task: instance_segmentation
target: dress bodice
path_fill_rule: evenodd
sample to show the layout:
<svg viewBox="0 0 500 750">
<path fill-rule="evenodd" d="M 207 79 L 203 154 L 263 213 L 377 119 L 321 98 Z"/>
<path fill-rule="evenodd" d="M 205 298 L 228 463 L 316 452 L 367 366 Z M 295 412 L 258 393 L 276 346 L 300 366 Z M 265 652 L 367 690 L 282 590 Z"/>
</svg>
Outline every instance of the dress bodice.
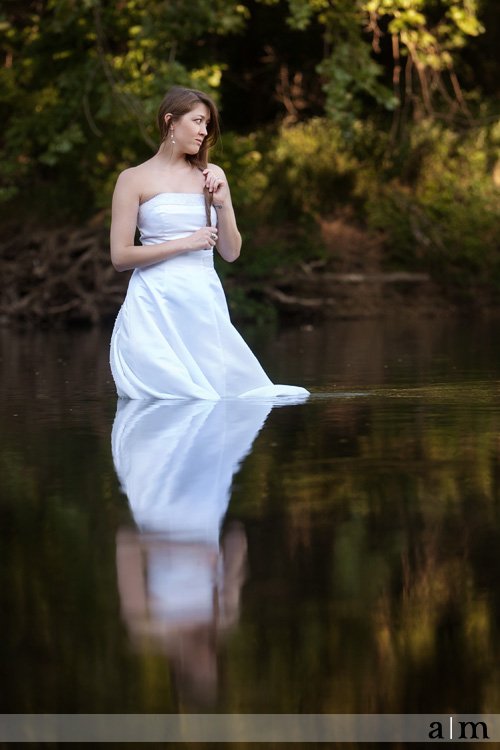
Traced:
<svg viewBox="0 0 500 750">
<path fill-rule="evenodd" d="M 203 194 L 195 193 L 180 193 L 162 192 L 154 196 L 140 205 L 138 213 L 137 224 L 140 234 L 141 243 L 145 245 L 158 244 L 169 240 L 178 239 L 189 235 L 206 225 L 205 199 Z M 215 210 L 212 206 L 211 210 L 212 226 L 217 225 L 217 215 Z"/>
</svg>

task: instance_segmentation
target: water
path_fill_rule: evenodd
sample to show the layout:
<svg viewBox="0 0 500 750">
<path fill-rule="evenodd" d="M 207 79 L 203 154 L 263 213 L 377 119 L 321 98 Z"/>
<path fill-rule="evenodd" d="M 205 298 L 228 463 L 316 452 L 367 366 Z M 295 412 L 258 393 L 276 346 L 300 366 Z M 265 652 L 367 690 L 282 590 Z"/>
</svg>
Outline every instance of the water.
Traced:
<svg viewBox="0 0 500 750">
<path fill-rule="evenodd" d="M 263 333 L 247 336 L 275 381 L 303 384 L 315 391 L 308 403 L 272 408 L 270 404 L 129 404 L 115 415 L 117 402 L 107 366 L 108 331 L 18 333 L 2 331 L 1 476 L 0 495 L 1 713 L 144 713 L 213 712 L 230 713 L 500 713 L 500 412 L 498 324 L 431 321 L 385 322 L 340 323 L 288 331 L 277 337 Z"/>
</svg>

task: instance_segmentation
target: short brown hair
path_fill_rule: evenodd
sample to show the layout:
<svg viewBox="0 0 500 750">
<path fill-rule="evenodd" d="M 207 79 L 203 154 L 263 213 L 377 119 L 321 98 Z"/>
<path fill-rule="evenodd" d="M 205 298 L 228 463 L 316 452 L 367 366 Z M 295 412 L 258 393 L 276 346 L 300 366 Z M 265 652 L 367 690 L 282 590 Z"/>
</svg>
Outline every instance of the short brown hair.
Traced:
<svg viewBox="0 0 500 750">
<path fill-rule="evenodd" d="M 165 114 L 171 113 L 173 123 L 194 108 L 200 102 L 206 106 L 210 113 L 210 119 L 207 125 L 207 135 L 198 153 L 194 155 L 186 155 L 186 159 L 195 166 L 201 168 L 206 168 L 208 159 L 208 152 L 216 143 L 220 134 L 219 117 L 217 108 L 213 100 L 206 93 L 197 90 L 176 86 L 169 89 L 160 105 L 158 113 L 158 124 L 162 143 L 167 139 L 169 127 L 165 120 Z"/>
</svg>

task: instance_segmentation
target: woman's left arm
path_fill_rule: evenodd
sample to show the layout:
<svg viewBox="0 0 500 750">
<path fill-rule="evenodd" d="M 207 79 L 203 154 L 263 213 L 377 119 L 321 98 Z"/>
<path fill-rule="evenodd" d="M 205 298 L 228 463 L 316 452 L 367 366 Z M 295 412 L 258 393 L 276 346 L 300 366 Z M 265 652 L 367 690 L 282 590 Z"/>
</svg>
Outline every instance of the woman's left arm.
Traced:
<svg viewBox="0 0 500 750">
<path fill-rule="evenodd" d="M 203 173 L 205 180 L 205 186 L 213 196 L 213 205 L 217 213 L 218 238 L 216 246 L 219 253 L 227 262 L 233 262 L 239 257 L 242 241 L 240 233 L 238 229 L 227 179 L 223 170 L 216 165 L 210 163 Z"/>
</svg>

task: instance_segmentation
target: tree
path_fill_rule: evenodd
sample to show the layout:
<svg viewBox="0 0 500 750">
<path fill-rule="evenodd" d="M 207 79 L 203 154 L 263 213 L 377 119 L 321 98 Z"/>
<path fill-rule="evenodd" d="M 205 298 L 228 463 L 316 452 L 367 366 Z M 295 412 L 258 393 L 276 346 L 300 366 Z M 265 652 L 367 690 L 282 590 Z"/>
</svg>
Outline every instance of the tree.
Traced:
<svg viewBox="0 0 500 750">
<path fill-rule="evenodd" d="M 477 0 L 288 0 L 290 11 L 290 26 L 305 30 L 314 17 L 324 26 L 325 56 L 317 69 L 324 81 L 327 112 L 335 119 L 352 123 L 353 118 L 360 115 L 367 100 L 397 112 L 395 127 L 410 110 L 414 117 L 430 116 L 469 118 L 470 112 L 455 70 L 456 53 L 463 49 L 470 37 L 476 37 L 485 30 L 479 18 Z M 392 93 L 386 82 L 388 71 L 392 80 Z"/>
<path fill-rule="evenodd" d="M 469 42 L 483 31 L 476 0 L 129 0 L 4 0 L 0 17 L 0 47 L 4 59 L 0 72 L 0 117 L 4 126 L 0 142 L 0 199 L 4 218 L 22 210 L 27 195 L 45 223 L 68 216 L 78 218 L 91 215 L 107 204 L 117 171 L 149 155 L 158 142 L 154 124 L 158 101 L 173 82 L 206 89 L 222 102 L 225 126 L 254 130 L 279 119 L 289 124 L 325 113 L 349 132 L 355 120 L 392 109 L 394 137 L 410 118 L 437 117 L 465 125 L 473 113 L 470 96 L 475 80 L 463 92 L 455 64 Z M 242 57 L 244 29 L 251 41 Z"/>
<path fill-rule="evenodd" d="M 174 83 L 204 88 L 216 94 L 223 66 L 217 59 L 196 67 L 187 60 L 190 47 L 205 44 L 204 34 L 224 35 L 241 29 L 245 19 L 245 7 L 230 0 L 121 0 L 108 4 L 97 0 L 32 0 L 27 3 L 8 0 L 0 17 L 0 42 L 5 63 L 0 70 L 0 116 L 5 126 L 0 146 L 1 168 L 0 201 L 10 201 L 19 196 L 36 193 L 36 202 L 45 214 L 55 212 L 61 215 L 61 196 L 69 214 L 86 215 L 89 202 L 94 210 L 99 207 L 100 195 L 108 199 L 109 181 L 114 179 L 117 169 L 151 151 L 157 142 L 154 124 L 157 106 L 166 89 Z"/>
</svg>

